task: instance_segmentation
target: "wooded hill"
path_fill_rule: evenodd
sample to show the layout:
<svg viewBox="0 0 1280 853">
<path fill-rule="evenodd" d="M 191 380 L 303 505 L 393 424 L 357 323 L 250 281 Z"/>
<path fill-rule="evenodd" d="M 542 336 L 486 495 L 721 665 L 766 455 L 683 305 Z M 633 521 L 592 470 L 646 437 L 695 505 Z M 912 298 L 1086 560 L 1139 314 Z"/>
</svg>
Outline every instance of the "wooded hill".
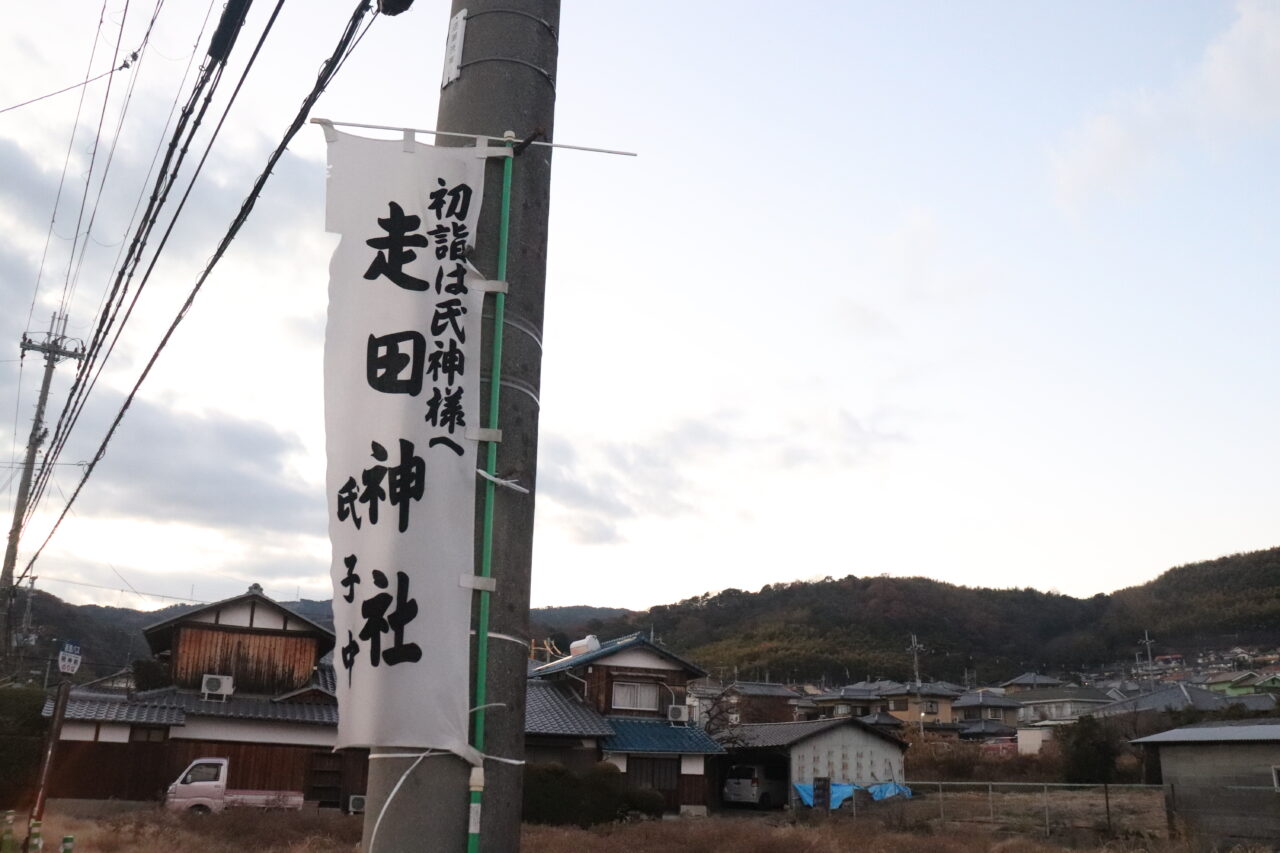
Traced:
<svg viewBox="0 0 1280 853">
<path fill-rule="evenodd" d="M 927 649 L 920 661 L 925 678 L 960 680 L 967 668 L 984 681 L 1001 679 L 1029 669 L 1078 672 L 1119 660 L 1132 660 L 1144 628 L 1156 641 L 1155 654 L 1280 642 L 1280 547 L 1171 569 L 1149 583 L 1084 599 L 1030 589 L 966 588 L 923 578 L 857 577 L 769 585 L 754 593 L 730 589 L 639 612 L 582 606 L 535 609 L 530 617 L 535 637 L 554 636 L 563 650 L 571 640 L 592 632 L 604 639 L 636 631 L 651 632 L 669 647 L 714 672 L 746 678 L 822 679 L 834 684 L 878 676 L 901 679 L 910 676 L 909 637 L 914 632 Z M 176 614 L 181 607 L 148 613 L 121 608 L 71 605 L 39 591 L 33 603 L 33 621 L 42 638 L 30 661 L 41 672 L 57 637 L 79 639 L 85 655 L 84 676 L 97 675 L 147 653 L 140 628 Z M 284 602 L 309 619 L 332 626 L 329 601 Z"/>
<path fill-rule="evenodd" d="M 923 578 L 857 577 L 768 585 L 755 594 L 733 589 L 582 627 L 605 638 L 633 631 L 652 632 L 666 644 L 712 671 L 744 678 L 818 679 L 838 684 L 869 677 L 908 678 L 912 668 L 906 649 L 912 632 L 928 650 L 921 657 L 922 676 L 957 681 L 976 667 L 980 681 L 1002 679 L 1029 669 L 1077 672 L 1132 658 L 1145 628 L 1157 642 L 1154 651 L 1192 652 L 1242 643 L 1280 644 L 1280 547 L 1171 569 L 1149 583 L 1084 599 L 1030 589 L 966 588 Z"/>
</svg>

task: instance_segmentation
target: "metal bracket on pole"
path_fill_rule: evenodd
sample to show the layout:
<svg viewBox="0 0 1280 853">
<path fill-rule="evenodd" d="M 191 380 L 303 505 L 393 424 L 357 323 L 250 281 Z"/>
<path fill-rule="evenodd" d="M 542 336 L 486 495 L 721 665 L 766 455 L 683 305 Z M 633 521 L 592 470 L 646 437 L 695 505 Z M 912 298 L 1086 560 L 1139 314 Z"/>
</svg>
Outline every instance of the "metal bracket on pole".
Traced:
<svg viewBox="0 0 1280 853">
<path fill-rule="evenodd" d="M 500 443 L 502 440 L 502 429 L 470 427 L 465 430 L 465 439 L 486 442 L 491 442 Z"/>
</svg>

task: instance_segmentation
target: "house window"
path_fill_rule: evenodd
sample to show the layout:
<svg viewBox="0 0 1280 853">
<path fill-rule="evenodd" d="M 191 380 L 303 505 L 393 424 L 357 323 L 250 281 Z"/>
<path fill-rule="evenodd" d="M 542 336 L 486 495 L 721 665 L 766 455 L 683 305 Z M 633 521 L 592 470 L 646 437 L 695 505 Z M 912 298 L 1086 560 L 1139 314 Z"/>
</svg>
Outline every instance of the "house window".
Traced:
<svg viewBox="0 0 1280 853">
<path fill-rule="evenodd" d="M 835 716 L 850 716 L 851 707 L 847 704 L 837 704 L 835 707 Z"/>
<path fill-rule="evenodd" d="M 168 727 L 136 726 L 131 727 L 130 736 L 131 742 L 150 742 L 154 743 L 167 741 Z"/>
<path fill-rule="evenodd" d="M 981 720 L 981 710 L 974 708 L 965 708 L 962 713 L 963 715 L 963 720 L 968 721 Z"/>
<path fill-rule="evenodd" d="M 659 686 L 655 684 L 620 682 L 616 682 L 613 687 L 613 709 L 658 711 L 658 694 Z"/>
<path fill-rule="evenodd" d="M 933 700 L 927 700 L 923 702 L 923 712 L 929 714 L 938 714 L 938 703 Z"/>
<path fill-rule="evenodd" d="M 987 717 L 992 720 L 1003 721 L 1003 714 L 1001 708 L 987 708 Z"/>
<path fill-rule="evenodd" d="M 908 700 L 904 698 L 905 699 L 891 699 L 889 702 L 889 711 L 908 711 Z"/>
<path fill-rule="evenodd" d="M 730 725 L 738 725 L 740 722 L 740 714 L 736 712 L 732 712 L 728 714 L 728 721 Z"/>
</svg>

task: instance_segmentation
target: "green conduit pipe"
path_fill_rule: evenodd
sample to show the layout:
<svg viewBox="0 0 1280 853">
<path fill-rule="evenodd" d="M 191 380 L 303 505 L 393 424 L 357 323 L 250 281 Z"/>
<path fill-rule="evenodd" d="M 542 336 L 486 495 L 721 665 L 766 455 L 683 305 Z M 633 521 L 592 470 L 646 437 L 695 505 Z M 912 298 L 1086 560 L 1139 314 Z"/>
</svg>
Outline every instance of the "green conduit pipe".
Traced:
<svg viewBox="0 0 1280 853">
<path fill-rule="evenodd" d="M 490 614 L 490 591 L 481 588 L 477 634 L 477 660 L 475 682 L 475 716 L 473 746 L 479 753 L 484 754 L 486 721 L 488 650 Z M 499 405 L 506 293 L 499 292 L 495 296 L 492 355 L 488 416 L 488 428 L 497 430 Z M 503 158 L 502 194 L 497 265 L 497 281 L 506 282 L 507 276 L 513 155 Z M 485 499 L 483 517 L 480 577 L 487 578 L 492 576 L 493 524 L 496 483 L 485 478 Z M 480 842 L 480 813 L 484 786 L 476 784 L 474 774 L 470 794 L 470 819 L 467 853 L 478 853 Z M 488 441 L 485 470 L 491 477 L 497 473 L 497 442 Z"/>
</svg>

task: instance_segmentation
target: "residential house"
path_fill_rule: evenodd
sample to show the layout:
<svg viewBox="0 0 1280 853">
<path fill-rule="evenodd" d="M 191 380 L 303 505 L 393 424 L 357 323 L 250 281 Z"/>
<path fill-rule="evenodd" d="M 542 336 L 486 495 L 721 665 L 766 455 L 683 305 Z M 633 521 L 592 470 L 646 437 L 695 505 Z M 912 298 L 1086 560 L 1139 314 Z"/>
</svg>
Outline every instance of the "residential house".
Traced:
<svg viewBox="0 0 1280 853">
<path fill-rule="evenodd" d="M 51 779 L 51 797 L 154 799 L 196 757 L 230 758 L 229 787 L 276 790 L 301 790 L 308 801 L 332 807 L 344 806 L 351 795 L 364 793 L 367 771 L 365 750 L 335 751 L 337 714 L 332 667 L 322 662 L 335 643 L 332 632 L 267 598 L 256 583 L 245 594 L 181 613 L 147 627 L 143 633 L 155 657 L 167 665 L 169 686 L 127 693 L 118 688 L 129 683 L 122 678 L 71 691 Z"/>
<path fill-rule="evenodd" d="M 941 682 L 918 682 L 897 684 L 881 690 L 884 710 L 898 719 L 911 724 L 923 723 L 926 727 L 932 724 L 948 724 L 953 722 L 952 704 L 963 691 L 956 686 Z"/>
<path fill-rule="evenodd" d="M 723 690 L 728 710 L 727 718 L 730 725 L 777 722 L 792 722 L 799 718 L 800 704 L 804 697 L 786 685 L 764 682 L 752 682 L 736 681 Z"/>
<path fill-rule="evenodd" d="M 1011 694 L 1010 698 L 1016 700 L 1020 706 L 1017 715 L 1017 722 L 1021 725 L 1033 725 L 1039 723 L 1072 721 L 1082 715 L 1092 713 L 1095 709 L 1108 705 L 1116 700 L 1106 691 L 1091 687 L 1058 686 L 1024 690 Z"/>
<path fill-rule="evenodd" d="M 795 797 L 794 784 L 812 784 L 816 777 L 825 777 L 833 784 L 853 784 L 867 787 L 886 782 L 904 782 L 903 758 L 908 744 L 895 735 L 850 716 L 809 721 L 745 724 L 719 735 L 729 754 L 729 760 L 735 764 L 786 765 L 791 796 Z"/>
<path fill-rule="evenodd" d="M 1199 843 L 1219 848 L 1238 845 L 1253 848 L 1261 843 L 1270 849 L 1280 845 L 1280 745 L 1280 719 L 1255 719 L 1239 721 L 1204 723 L 1166 731 L 1132 741 L 1157 755 L 1171 826 L 1176 820 L 1186 827 Z"/>
<path fill-rule="evenodd" d="M 1097 707 L 1090 712 L 1096 717 L 1103 718 L 1191 709 L 1208 711 L 1223 710 L 1233 705 L 1240 705 L 1247 710 L 1266 711 L 1276 708 L 1276 697 L 1269 694 L 1248 694 L 1230 697 L 1188 684 L 1182 683 L 1160 689 L 1155 691 Z"/>
<path fill-rule="evenodd" d="M 1259 672 L 1249 671 L 1228 671 L 1211 673 L 1198 682 L 1198 685 L 1206 689 L 1229 696 L 1238 696 L 1257 692 L 1256 685 L 1262 677 Z"/>
<path fill-rule="evenodd" d="M 707 757 L 725 751 L 697 725 L 688 723 L 687 683 L 707 675 L 705 671 L 639 633 L 601 643 L 593 638 L 572 648 L 575 654 L 531 669 L 530 678 L 542 679 L 569 690 L 604 719 L 613 733 L 599 740 L 602 758 L 620 768 L 625 784 L 661 792 L 670 811 L 705 813 L 714 793 L 708 774 Z"/>
<path fill-rule="evenodd" d="M 959 735 L 962 740 L 989 740 L 999 738 L 1012 738 L 1016 736 L 1018 715 L 1022 706 L 1018 700 L 992 691 L 980 690 L 963 694 L 952 703 L 952 713 L 955 721 L 963 725 Z"/>
<path fill-rule="evenodd" d="M 1030 690 L 1063 686 L 1066 683 L 1059 679 L 1033 672 L 1028 671 L 999 685 L 1009 694 Z"/>
<path fill-rule="evenodd" d="M 814 695 L 810 697 L 821 717 L 861 717 L 885 710 L 887 704 L 882 695 L 883 689 L 897 687 L 899 683 L 890 681 L 865 681 L 841 687 L 836 690 Z"/>
</svg>

